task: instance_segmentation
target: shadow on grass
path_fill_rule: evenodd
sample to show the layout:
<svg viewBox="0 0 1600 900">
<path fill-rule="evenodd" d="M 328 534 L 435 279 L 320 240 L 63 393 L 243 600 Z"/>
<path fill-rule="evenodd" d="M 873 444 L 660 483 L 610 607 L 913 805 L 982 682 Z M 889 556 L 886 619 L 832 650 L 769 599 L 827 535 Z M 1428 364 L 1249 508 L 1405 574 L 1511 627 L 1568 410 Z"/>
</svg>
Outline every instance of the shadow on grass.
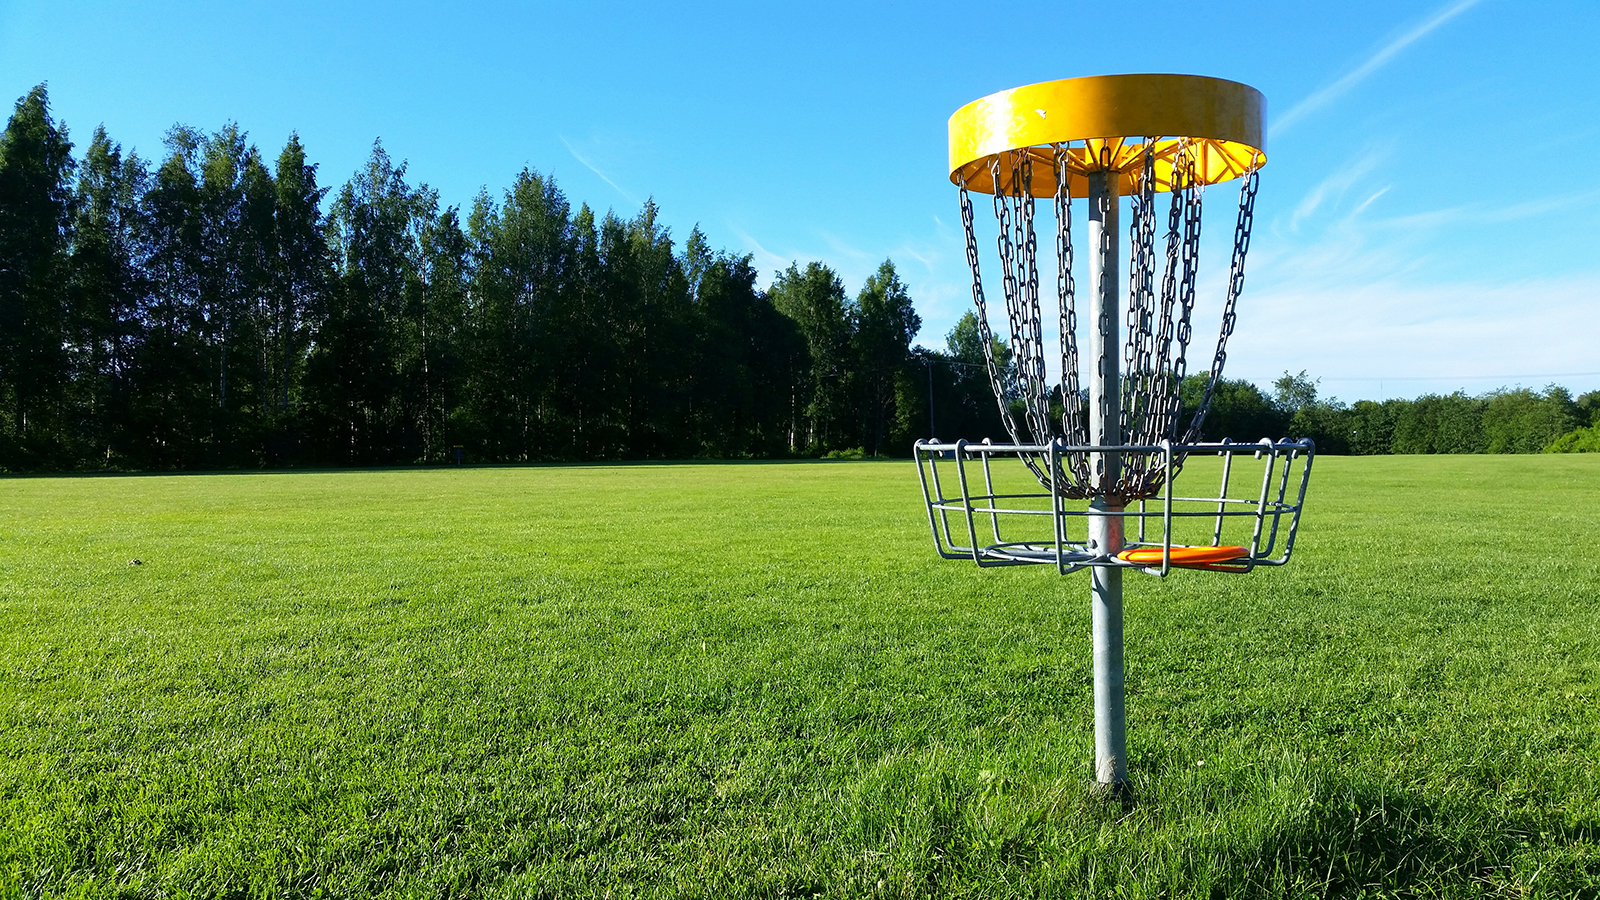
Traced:
<svg viewBox="0 0 1600 900">
<path fill-rule="evenodd" d="M 1302 896 L 1353 897 L 1516 896 L 1600 897 L 1600 857 L 1596 843 L 1600 826 L 1592 815 L 1576 823 L 1560 821 L 1559 813 L 1498 813 L 1489 808 L 1489 792 L 1454 803 L 1448 811 L 1418 796 L 1383 786 L 1326 784 L 1292 814 L 1276 816 L 1265 810 L 1254 822 L 1237 818 L 1187 850 L 1187 860 L 1169 869 L 1172 895 L 1221 898 Z"/>
<path fill-rule="evenodd" d="M 1492 790 L 1435 800 L 1380 784 L 1329 780 L 1265 793 L 1247 782 L 1151 786 L 1160 796 L 1116 796 L 1083 784 L 1056 795 L 1054 802 L 998 822 L 983 815 L 983 788 L 945 784 L 943 793 L 923 783 L 925 822 L 898 821 L 897 837 L 919 837 L 917 854 L 904 856 L 876 875 L 882 883 L 905 885 L 914 872 L 919 877 L 909 896 L 1107 896 L 1197 898 L 1356 897 L 1600 897 L 1600 820 L 1592 809 L 1577 817 L 1530 807 L 1519 810 L 1497 810 Z"/>
<path fill-rule="evenodd" d="M 1600 860 L 1593 851 L 1600 829 L 1594 821 L 1569 824 L 1554 822 L 1554 816 L 1497 816 L 1479 806 L 1446 813 L 1416 796 L 1371 787 L 1349 786 L 1317 798 L 1314 812 L 1302 821 L 1267 831 L 1255 846 L 1241 845 L 1225 856 L 1232 869 L 1248 877 L 1230 893 L 1234 896 L 1281 896 L 1286 889 L 1313 888 L 1327 896 L 1533 895 L 1593 897 L 1600 888 Z"/>
</svg>

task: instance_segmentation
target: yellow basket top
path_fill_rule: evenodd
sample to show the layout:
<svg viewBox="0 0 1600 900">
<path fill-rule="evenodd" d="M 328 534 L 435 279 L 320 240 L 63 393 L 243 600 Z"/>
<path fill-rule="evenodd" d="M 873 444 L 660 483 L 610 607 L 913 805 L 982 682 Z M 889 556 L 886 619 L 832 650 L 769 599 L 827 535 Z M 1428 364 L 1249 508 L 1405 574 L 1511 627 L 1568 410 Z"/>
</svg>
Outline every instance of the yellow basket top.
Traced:
<svg viewBox="0 0 1600 900">
<path fill-rule="evenodd" d="M 996 186 L 990 163 L 1007 151 L 1025 150 L 1032 161 L 1030 185 L 1033 196 L 1052 196 L 1056 193 L 1055 145 L 1065 145 L 1068 189 L 1075 198 L 1087 196 L 1087 174 L 1101 170 L 1119 173 L 1119 193 L 1131 193 L 1142 170 L 1145 143 L 1154 141 L 1156 190 L 1169 190 L 1179 146 L 1186 144 L 1198 181 L 1209 185 L 1242 176 L 1251 165 L 1264 165 L 1265 98 L 1258 90 L 1238 82 L 1203 76 L 1167 74 L 1130 74 L 1086 77 L 1043 82 L 998 92 L 964 105 L 949 120 L 950 180 L 982 193 L 1016 194 L 1009 162 L 1002 158 L 1000 184 Z"/>
</svg>

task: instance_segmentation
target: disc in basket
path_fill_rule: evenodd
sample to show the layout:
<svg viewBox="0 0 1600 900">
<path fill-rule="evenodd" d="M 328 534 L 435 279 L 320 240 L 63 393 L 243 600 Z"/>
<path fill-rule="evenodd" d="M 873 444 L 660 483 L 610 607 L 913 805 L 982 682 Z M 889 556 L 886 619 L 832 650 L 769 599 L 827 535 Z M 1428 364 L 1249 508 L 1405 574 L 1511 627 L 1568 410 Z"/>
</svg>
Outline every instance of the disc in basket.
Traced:
<svg viewBox="0 0 1600 900">
<path fill-rule="evenodd" d="M 1173 566 L 1195 566 L 1234 560 L 1248 555 L 1247 548 L 1240 546 L 1221 546 L 1183 547 L 1175 546 L 1170 549 L 1170 561 Z M 1163 559 L 1163 550 L 1159 547 L 1141 547 L 1134 549 L 1126 550 L 1116 555 L 1119 559 L 1140 564 L 1160 564 Z"/>
</svg>

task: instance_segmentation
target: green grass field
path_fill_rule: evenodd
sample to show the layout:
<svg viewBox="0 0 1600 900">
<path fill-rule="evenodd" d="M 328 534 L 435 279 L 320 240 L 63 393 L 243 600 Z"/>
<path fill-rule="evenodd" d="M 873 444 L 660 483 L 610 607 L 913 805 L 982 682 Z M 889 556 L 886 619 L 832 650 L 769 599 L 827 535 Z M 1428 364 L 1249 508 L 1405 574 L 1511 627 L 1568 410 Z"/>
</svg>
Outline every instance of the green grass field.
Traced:
<svg viewBox="0 0 1600 900">
<path fill-rule="evenodd" d="M 1294 563 L 1244 577 L 1188 572 L 1163 580 L 1129 574 L 1126 607 L 1131 805 L 1093 792 L 1087 577 L 1037 569 L 984 570 L 935 558 L 910 462 L 620 466 L 4 480 L 0 517 L 0 896 L 1126 896 L 1600 896 L 1600 457 L 1568 456 L 1319 458 Z"/>
</svg>

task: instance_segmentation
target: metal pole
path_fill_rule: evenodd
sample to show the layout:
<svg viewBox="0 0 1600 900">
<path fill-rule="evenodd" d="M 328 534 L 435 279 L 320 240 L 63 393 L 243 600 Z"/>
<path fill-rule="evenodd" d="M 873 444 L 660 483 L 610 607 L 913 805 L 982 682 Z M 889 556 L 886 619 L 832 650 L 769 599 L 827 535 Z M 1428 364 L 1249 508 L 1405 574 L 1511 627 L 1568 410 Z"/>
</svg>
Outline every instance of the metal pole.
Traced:
<svg viewBox="0 0 1600 900">
<path fill-rule="evenodd" d="M 1096 445 L 1120 445 L 1120 342 L 1118 247 L 1119 187 L 1116 173 L 1103 171 L 1088 175 L 1090 318 L 1090 354 L 1092 369 L 1089 387 L 1090 443 Z M 1091 568 L 1095 747 L 1095 771 L 1099 786 L 1122 791 L 1127 781 L 1125 738 L 1122 578 L 1121 568 L 1097 566 Z M 1091 501 L 1087 529 L 1091 549 L 1112 556 L 1123 548 L 1123 517 L 1096 513 L 1122 512 L 1102 497 Z M 1099 453 L 1091 460 L 1099 483 L 1108 487 L 1116 482 L 1121 465 L 1117 453 Z"/>
</svg>

